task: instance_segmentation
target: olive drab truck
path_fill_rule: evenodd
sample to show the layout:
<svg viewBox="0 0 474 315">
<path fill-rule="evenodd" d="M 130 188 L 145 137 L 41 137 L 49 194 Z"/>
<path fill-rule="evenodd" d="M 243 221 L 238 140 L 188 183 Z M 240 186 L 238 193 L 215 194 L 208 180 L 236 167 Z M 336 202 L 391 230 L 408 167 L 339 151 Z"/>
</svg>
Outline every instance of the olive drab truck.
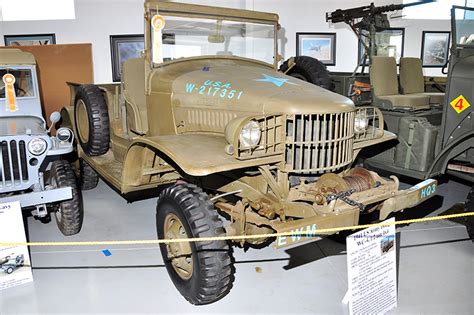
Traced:
<svg viewBox="0 0 474 315">
<path fill-rule="evenodd" d="M 125 61 L 120 84 L 82 85 L 71 83 L 71 105 L 62 111 L 63 124 L 74 129 L 77 140 L 82 189 L 95 188 L 99 176 L 123 194 L 161 187 L 156 209 L 157 238 L 162 239 L 184 239 L 192 237 L 235 236 L 253 236 L 237 242 L 241 245 L 263 245 L 269 242 L 268 238 L 258 236 L 265 233 L 303 231 L 299 236 L 275 238 L 275 247 L 282 247 L 313 239 L 320 229 L 357 225 L 360 214 L 376 212 L 382 221 L 391 213 L 415 206 L 435 195 L 437 182 L 429 179 L 405 190 L 400 190 L 397 177 L 386 179 L 367 169 L 351 166 L 361 149 L 396 138 L 394 134 L 383 130 L 383 116 L 380 110 L 372 107 L 356 108 L 351 100 L 277 71 L 277 48 L 278 15 L 269 13 L 147 0 L 145 4 L 145 50 L 142 57 Z M 191 304 L 206 304 L 217 301 L 230 291 L 234 277 L 233 259 L 227 241 L 214 240 L 203 242 L 188 242 L 161 244 L 160 249 L 168 272 L 177 289 Z"/>
<path fill-rule="evenodd" d="M 34 216 L 44 221 L 49 221 L 50 214 L 53 214 L 60 230 L 64 235 L 72 235 L 78 233 L 81 229 L 83 216 L 81 199 L 73 169 L 67 161 L 60 158 L 73 151 L 73 133 L 71 129 L 65 128 L 57 129 L 55 137 L 50 134 L 53 125 L 59 121 L 60 115 L 57 111 L 51 115 L 51 128 L 47 127 L 43 117 L 35 58 L 32 54 L 18 49 L 0 49 L 0 204 L 16 201 L 20 202 L 22 208 L 31 209 Z"/>
</svg>

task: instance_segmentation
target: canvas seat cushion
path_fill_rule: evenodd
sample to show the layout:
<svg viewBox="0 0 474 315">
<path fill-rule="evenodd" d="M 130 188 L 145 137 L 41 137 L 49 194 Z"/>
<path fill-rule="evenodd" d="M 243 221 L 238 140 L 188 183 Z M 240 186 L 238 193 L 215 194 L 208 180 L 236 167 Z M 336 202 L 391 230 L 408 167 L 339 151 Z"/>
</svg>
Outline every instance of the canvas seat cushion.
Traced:
<svg viewBox="0 0 474 315">
<path fill-rule="evenodd" d="M 377 97 L 379 103 L 382 107 L 387 108 L 392 108 L 409 109 L 414 110 L 421 109 L 430 108 L 429 101 L 429 96 L 421 95 L 389 95 L 385 96 L 381 96 Z"/>
<path fill-rule="evenodd" d="M 410 96 L 414 95 L 427 96 L 429 97 L 429 103 L 432 104 L 437 104 L 442 105 L 444 104 L 445 94 L 446 93 L 436 92 L 423 92 L 425 93 L 420 93 L 410 94 Z"/>
</svg>

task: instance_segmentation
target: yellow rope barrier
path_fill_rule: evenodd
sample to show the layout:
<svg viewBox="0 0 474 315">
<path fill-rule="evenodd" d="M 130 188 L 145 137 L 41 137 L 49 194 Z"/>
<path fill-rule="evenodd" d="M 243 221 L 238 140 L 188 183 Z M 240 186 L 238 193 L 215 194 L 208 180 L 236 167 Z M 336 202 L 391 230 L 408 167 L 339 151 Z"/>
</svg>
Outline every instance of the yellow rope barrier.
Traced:
<svg viewBox="0 0 474 315">
<path fill-rule="evenodd" d="M 16 243 L 0 242 L 0 246 L 81 246 L 86 245 L 90 246 L 107 245 L 134 245 L 171 243 L 188 242 L 198 242 L 221 241 L 225 241 L 230 240 L 234 241 L 250 239 L 279 237 L 282 236 L 290 236 L 307 234 L 307 231 L 290 231 L 292 232 L 287 232 L 264 234 L 230 236 L 208 237 L 195 238 L 173 239 L 138 240 L 108 241 L 81 241 L 59 242 L 20 242 Z M 423 218 L 371 224 L 323 229 L 317 230 L 315 234 L 326 234 L 332 232 L 337 232 L 347 230 L 361 229 L 385 226 L 418 223 L 444 220 L 463 217 L 474 216 L 474 212 L 466 212 L 468 213 L 463 213 Z"/>
</svg>

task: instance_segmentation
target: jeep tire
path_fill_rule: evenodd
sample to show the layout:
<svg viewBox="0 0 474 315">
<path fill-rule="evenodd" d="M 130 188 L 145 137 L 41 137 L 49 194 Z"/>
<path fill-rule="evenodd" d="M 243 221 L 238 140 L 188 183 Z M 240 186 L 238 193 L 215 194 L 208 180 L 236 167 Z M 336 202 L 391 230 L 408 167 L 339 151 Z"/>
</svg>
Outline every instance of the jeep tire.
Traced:
<svg viewBox="0 0 474 315">
<path fill-rule="evenodd" d="M 98 173 L 85 161 L 83 159 L 79 158 L 78 165 L 78 180 L 79 188 L 82 190 L 89 190 L 93 189 L 98 185 L 99 177 Z"/>
<path fill-rule="evenodd" d="M 14 269 L 13 267 L 9 267 L 6 269 L 6 273 L 9 274 L 13 273 Z"/>
<path fill-rule="evenodd" d="M 325 65 L 317 59 L 307 56 L 295 56 L 294 59 L 295 64 L 293 68 L 289 70 L 286 74 L 321 87 L 325 89 L 333 91 L 335 87 L 333 82 L 330 77 Z M 289 66 L 289 60 L 287 60 L 280 66 L 280 71 L 284 73 L 288 70 Z"/>
<path fill-rule="evenodd" d="M 55 211 L 54 212 L 58 228 L 66 236 L 70 236 L 79 233 L 82 227 L 83 219 L 83 214 L 82 199 L 80 191 L 78 187 L 75 175 L 71 165 L 66 160 L 57 160 L 52 163 L 50 181 L 54 188 L 63 188 L 70 187 L 72 191 L 72 199 L 63 201 L 56 204 Z"/>
<path fill-rule="evenodd" d="M 105 154 L 109 148 L 110 136 L 108 110 L 102 91 L 96 85 L 81 85 L 76 92 L 75 104 L 74 108 L 75 126 L 77 133 L 78 142 L 85 153 L 90 156 L 97 156 Z"/>
<path fill-rule="evenodd" d="M 204 242 L 159 244 L 166 268 L 172 281 L 184 298 L 193 304 L 200 305 L 212 303 L 227 295 L 232 286 L 233 278 L 233 261 L 228 244 L 224 241 L 208 241 Z M 187 184 L 176 184 L 165 189 L 161 192 L 157 204 L 156 222 L 158 239 L 166 239 L 208 237 L 221 236 L 225 233 L 217 212 L 205 193 L 195 185 Z"/>
</svg>

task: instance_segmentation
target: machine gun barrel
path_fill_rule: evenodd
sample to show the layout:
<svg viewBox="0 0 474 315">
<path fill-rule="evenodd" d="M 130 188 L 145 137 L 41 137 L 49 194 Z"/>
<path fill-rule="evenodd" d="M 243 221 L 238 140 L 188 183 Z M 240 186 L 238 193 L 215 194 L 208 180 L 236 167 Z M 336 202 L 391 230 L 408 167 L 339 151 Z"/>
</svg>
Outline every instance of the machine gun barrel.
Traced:
<svg viewBox="0 0 474 315">
<path fill-rule="evenodd" d="M 396 11 L 400 10 L 404 8 L 434 2 L 437 0 L 423 0 L 421 1 L 403 4 L 394 4 L 376 7 L 373 2 L 367 6 L 363 6 L 345 10 L 339 9 L 332 12 L 326 12 L 326 22 L 338 23 L 343 22 L 349 23 L 351 21 L 356 19 L 363 18 L 392 11 Z"/>
</svg>

